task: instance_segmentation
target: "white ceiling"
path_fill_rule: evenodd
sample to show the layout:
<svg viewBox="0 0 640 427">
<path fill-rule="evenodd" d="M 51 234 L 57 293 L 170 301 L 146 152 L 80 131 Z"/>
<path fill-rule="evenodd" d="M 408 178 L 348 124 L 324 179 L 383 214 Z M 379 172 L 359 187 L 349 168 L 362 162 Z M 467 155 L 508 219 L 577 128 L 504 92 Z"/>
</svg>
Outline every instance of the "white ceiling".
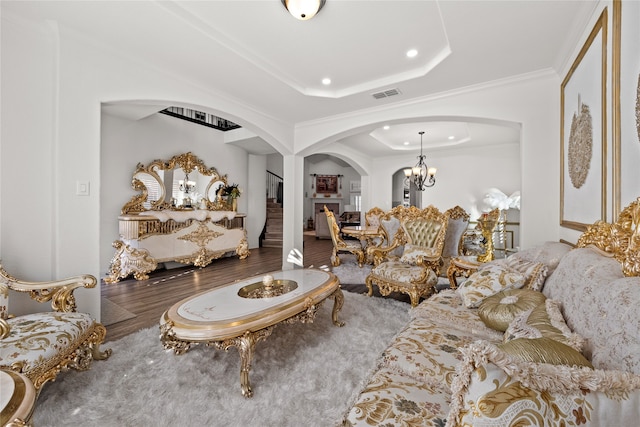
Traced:
<svg viewBox="0 0 640 427">
<path fill-rule="evenodd" d="M 598 1 L 574 0 L 464 1 L 450 0 L 370 1 L 328 0 L 322 10 L 310 21 L 299 21 L 290 15 L 279 0 L 245 1 L 11 1 L 3 0 L 2 11 L 53 20 L 59 25 L 175 75 L 293 124 L 432 95 L 441 92 L 537 71 L 562 69 Z M 425 149 L 457 144 L 518 143 L 518 131 L 498 125 L 436 121 L 401 125 L 353 136 L 339 142 L 375 156 L 402 153 L 404 141 L 410 141 L 409 151 L 419 150 L 419 130 L 425 130 Z M 149 106 L 112 106 L 108 107 L 109 113 L 139 118 L 148 114 Z M 400 94 L 376 100 L 371 94 L 395 88 Z M 408 49 L 418 49 L 418 55 L 412 59 L 405 56 Z M 320 80 L 331 78 L 332 84 L 326 87 Z M 261 145 L 253 139 L 245 148 Z"/>
</svg>

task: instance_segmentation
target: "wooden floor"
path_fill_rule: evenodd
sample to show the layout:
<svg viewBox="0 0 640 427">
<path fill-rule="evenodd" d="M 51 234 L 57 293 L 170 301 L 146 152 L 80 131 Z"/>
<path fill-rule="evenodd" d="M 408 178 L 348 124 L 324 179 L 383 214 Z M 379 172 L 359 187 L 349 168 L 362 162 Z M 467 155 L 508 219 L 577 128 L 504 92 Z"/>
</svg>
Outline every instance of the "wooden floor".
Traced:
<svg viewBox="0 0 640 427">
<path fill-rule="evenodd" d="M 249 257 L 244 260 L 232 257 L 215 260 L 208 267 L 200 268 L 191 266 L 168 270 L 159 270 L 151 273 L 149 280 L 139 281 L 131 279 L 112 284 L 102 283 L 100 295 L 136 315 L 133 319 L 123 321 L 107 326 L 106 341 L 112 341 L 142 329 L 157 325 L 163 312 L 180 300 L 206 290 L 244 278 L 282 269 L 282 250 L 278 248 L 253 248 Z M 324 239 L 317 240 L 314 236 L 304 235 L 304 267 L 312 266 L 330 265 L 332 241 Z"/>
</svg>

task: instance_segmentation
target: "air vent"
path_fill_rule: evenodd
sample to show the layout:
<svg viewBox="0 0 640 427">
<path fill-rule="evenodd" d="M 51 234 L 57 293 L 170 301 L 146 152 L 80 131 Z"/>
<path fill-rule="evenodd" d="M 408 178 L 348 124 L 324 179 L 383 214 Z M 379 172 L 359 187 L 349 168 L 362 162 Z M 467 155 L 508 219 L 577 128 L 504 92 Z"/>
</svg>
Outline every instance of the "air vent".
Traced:
<svg viewBox="0 0 640 427">
<path fill-rule="evenodd" d="M 388 89 L 380 92 L 374 93 L 371 95 L 376 99 L 380 99 L 393 96 L 398 95 L 401 93 L 399 89 L 394 88 L 392 89 Z"/>
</svg>

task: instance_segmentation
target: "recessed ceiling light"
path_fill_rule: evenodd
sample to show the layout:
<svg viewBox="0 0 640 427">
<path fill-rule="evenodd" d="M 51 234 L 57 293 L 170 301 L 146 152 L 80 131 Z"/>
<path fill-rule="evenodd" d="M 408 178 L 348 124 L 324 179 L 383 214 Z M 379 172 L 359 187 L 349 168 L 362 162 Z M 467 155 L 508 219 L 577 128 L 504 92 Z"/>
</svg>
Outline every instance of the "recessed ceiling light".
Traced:
<svg viewBox="0 0 640 427">
<path fill-rule="evenodd" d="M 385 125 L 383 128 L 385 130 L 387 130 L 391 127 L 389 125 Z"/>
<path fill-rule="evenodd" d="M 411 49 L 406 52 L 407 57 L 412 58 L 416 56 L 417 56 L 418 52 L 416 49 Z"/>
<path fill-rule="evenodd" d="M 448 139 L 451 140 L 455 139 L 455 136 L 449 136 Z"/>
<path fill-rule="evenodd" d="M 329 78 L 323 78 L 322 81 L 323 85 L 330 85 L 331 83 L 331 79 Z"/>
<path fill-rule="evenodd" d="M 409 141 L 406 141 L 402 144 L 406 146 L 410 144 Z"/>
</svg>

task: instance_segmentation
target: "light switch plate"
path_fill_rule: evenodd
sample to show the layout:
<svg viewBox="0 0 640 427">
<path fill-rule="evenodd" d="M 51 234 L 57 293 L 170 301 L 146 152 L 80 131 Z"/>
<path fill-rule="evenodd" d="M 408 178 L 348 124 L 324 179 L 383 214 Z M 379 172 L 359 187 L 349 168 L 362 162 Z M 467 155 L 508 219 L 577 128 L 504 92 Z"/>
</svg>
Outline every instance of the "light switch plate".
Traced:
<svg viewBox="0 0 640 427">
<path fill-rule="evenodd" d="M 89 196 L 90 194 L 90 182 L 88 181 L 76 181 L 76 195 L 81 196 Z"/>
</svg>

